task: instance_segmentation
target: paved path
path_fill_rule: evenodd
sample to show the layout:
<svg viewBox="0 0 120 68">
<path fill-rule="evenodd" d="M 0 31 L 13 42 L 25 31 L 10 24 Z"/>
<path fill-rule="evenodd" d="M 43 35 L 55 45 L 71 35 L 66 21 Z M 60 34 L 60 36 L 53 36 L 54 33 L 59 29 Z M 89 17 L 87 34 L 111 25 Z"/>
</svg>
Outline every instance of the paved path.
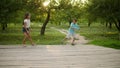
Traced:
<svg viewBox="0 0 120 68">
<path fill-rule="evenodd" d="M 10 45 L 8 46 L 4 46 L 0 45 L 0 68 L 120 68 L 120 50 L 110 49 L 112 48 L 107 48 L 91 45 L 77 45 L 73 46 L 69 45 L 55 45 L 57 46 L 52 45 L 34 46 L 29 46 L 25 47 L 19 46 L 14 46 Z"/>
</svg>

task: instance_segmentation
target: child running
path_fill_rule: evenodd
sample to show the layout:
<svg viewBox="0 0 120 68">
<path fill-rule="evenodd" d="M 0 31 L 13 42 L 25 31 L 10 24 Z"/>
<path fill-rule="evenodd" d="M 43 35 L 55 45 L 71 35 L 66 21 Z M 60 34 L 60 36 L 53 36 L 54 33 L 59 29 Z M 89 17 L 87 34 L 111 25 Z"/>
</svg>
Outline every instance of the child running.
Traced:
<svg viewBox="0 0 120 68">
<path fill-rule="evenodd" d="M 71 44 L 71 45 L 75 45 L 75 43 L 74 43 L 76 38 L 75 37 L 75 30 L 79 30 L 80 29 L 78 25 L 77 24 L 77 20 L 75 19 L 73 19 L 73 22 L 72 22 L 68 31 L 68 32 L 67 36 L 62 40 L 64 41 L 71 38 L 72 39 Z"/>
</svg>

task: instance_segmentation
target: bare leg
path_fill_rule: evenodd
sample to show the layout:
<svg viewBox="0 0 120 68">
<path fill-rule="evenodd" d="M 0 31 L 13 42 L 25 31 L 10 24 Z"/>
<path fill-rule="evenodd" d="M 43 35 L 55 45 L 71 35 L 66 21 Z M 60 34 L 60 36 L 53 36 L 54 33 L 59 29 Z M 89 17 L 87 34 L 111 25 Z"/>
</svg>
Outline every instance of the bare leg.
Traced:
<svg viewBox="0 0 120 68">
<path fill-rule="evenodd" d="M 75 45 L 74 42 L 75 42 L 75 38 L 72 38 L 72 43 L 70 44 Z"/>
<path fill-rule="evenodd" d="M 23 42 L 23 46 L 26 47 L 25 42 L 26 44 L 27 35 L 24 31 L 24 37 Z"/>
<path fill-rule="evenodd" d="M 34 44 L 31 37 L 29 33 L 27 34 L 28 36 L 28 38 L 32 45 L 33 47 L 34 45 Z"/>
</svg>

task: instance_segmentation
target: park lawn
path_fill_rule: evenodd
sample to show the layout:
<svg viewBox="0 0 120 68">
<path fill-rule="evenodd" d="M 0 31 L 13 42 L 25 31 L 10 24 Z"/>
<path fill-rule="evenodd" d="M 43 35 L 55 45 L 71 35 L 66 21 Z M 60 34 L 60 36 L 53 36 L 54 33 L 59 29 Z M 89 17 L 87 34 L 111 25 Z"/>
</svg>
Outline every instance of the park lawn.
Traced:
<svg viewBox="0 0 120 68">
<path fill-rule="evenodd" d="M 118 37 L 118 33 L 115 27 L 114 27 L 111 29 L 104 27 L 106 26 L 99 23 L 95 23 L 90 26 L 92 27 L 88 27 L 87 24 L 88 23 L 79 23 L 80 27 L 80 31 L 77 31 L 77 33 L 81 33 L 79 34 L 85 36 L 88 41 L 89 39 L 89 43 L 87 44 L 92 44 L 100 46 L 107 47 L 111 48 L 120 49 L 120 40 L 117 39 L 119 39 Z M 50 28 L 51 27 L 55 27 L 61 29 L 67 29 L 69 28 L 68 24 L 64 25 L 57 25 L 57 26 L 52 24 L 48 24 L 48 26 L 47 26 L 45 35 L 43 36 L 40 35 L 40 29 L 41 25 L 35 24 L 33 24 L 31 36 L 32 36 L 34 42 L 38 45 L 59 45 L 61 44 L 61 40 L 65 37 L 65 35 L 57 31 Z M 0 45 L 19 45 L 19 44 L 21 45 L 22 44 L 23 36 L 22 30 L 21 28 L 23 27 L 19 27 L 20 25 L 18 24 L 16 25 L 9 25 L 8 29 L 4 31 L 1 31 L 0 29 Z M 30 45 L 30 43 L 31 42 L 27 41 L 27 45 Z"/>
<path fill-rule="evenodd" d="M 81 33 L 79 34 L 85 36 L 85 39 L 89 40 L 88 44 L 93 44 L 99 46 L 107 47 L 111 48 L 120 49 L 120 42 L 118 32 L 115 26 L 111 27 L 113 28 L 111 29 L 100 23 L 95 23 L 91 24 L 91 25 L 89 28 L 87 23 L 86 23 L 78 23 L 80 26 L 80 31 L 77 31 L 77 33 Z M 64 29 L 68 30 L 69 27 L 67 22 L 66 24 L 57 26 L 52 25 L 55 27 L 60 29 Z"/>
<path fill-rule="evenodd" d="M 93 24 L 92 23 L 90 28 L 89 26 L 88 28 L 87 23 L 83 23 L 85 24 L 81 23 L 80 26 L 81 26 L 80 33 L 81 35 L 85 36 L 88 41 L 89 39 L 89 43 L 87 44 L 92 44 L 100 46 L 107 47 L 111 48 L 120 49 L 120 44 L 119 35 L 116 28 L 115 29 L 114 25 L 112 29 L 104 27 L 106 26 L 99 23 Z"/>
<path fill-rule="evenodd" d="M 33 26 L 32 29 L 31 35 L 33 39 L 33 41 L 34 41 L 36 45 L 57 45 L 61 44 L 61 40 L 65 37 L 65 35 L 55 30 L 51 30 L 50 27 L 48 27 L 46 28 L 46 32 L 44 36 L 41 36 L 40 33 L 40 27 Z M 0 45 L 21 45 L 22 44 L 23 36 L 24 38 L 22 31 L 22 27 L 18 27 L 19 25 L 19 24 L 15 26 L 11 26 L 11 25 L 6 29 L 8 30 L 2 31 L 0 29 Z M 30 45 L 30 42 L 28 41 L 25 43 L 28 45 Z"/>
</svg>

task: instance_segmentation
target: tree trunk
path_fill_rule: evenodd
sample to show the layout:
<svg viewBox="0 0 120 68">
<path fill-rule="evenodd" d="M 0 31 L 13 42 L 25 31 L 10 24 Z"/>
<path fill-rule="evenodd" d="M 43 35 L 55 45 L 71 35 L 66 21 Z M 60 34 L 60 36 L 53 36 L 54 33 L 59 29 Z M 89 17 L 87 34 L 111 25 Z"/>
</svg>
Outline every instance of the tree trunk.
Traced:
<svg viewBox="0 0 120 68">
<path fill-rule="evenodd" d="M 72 23 L 72 19 L 70 15 L 69 22 L 69 28 L 71 24 Z"/>
<path fill-rule="evenodd" d="M 6 23 L 5 25 L 6 29 L 8 26 Z"/>
<path fill-rule="evenodd" d="M 88 26 L 89 28 L 91 24 L 91 20 L 88 20 Z"/>
<path fill-rule="evenodd" d="M 61 22 L 59 22 L 59 27 L 61 24 Z"/>
<path fill-rule="evenodd" d="M 119 41 L 120 39 L 120 20 L 118 20 L 118 26 L 119 34 L 118 32 L 119 36 Z"/>
<path fill-rule="evenodd" d="M 106 27 L 108 27 L 108 23 L 106 21 Z"/>
<path fill-rule="evenodd" d="M 109 26 L 110 30 L 112 27 L 112 23 L 110 21 Z"/>
<path fill-rule="evenodd" d="M 118 38 L 120 41 L 120 30 L 118 33 L 119 38 Z"/>
<path fill-rule="evenodd" d="M 2 26 L 2 29 L 4 32 L 5 28 L 4 23 Z"/>
<path fill-rule="evenodd" d="M 117 23 L 118 27 L 119 33 L 120 31 L 120 20 L 118 20 L 118 25 Z"/>
<path fill-rule="evenodd" d="M 2 24 L 2 28 L 3 32 L 7 27 L 7 24 L 2 23 L 4 24 Z"/>
<path fill-rule="evenodd" d="M 116 27 L 118 30 L 118 38 L 120 41 L 120 19 L 119 21 L 118 19 L 114 21 L 114 23 Z"/>
<path fill-rule="evenodd" d="M 115 25 L 119 32 L 120 32 L 120 22 L 116 23 L 118 22 L 114 22 Z"/>
<path fill-rule="evenodd" d="M 119 22 L 119 32 L 120 30 L 120 20 Z"/>
<path fill-rule="evenodd" d="M 39 34 L 44 35 L 45 33 L 46 25 L 48 24 L 50 17 L 50 9 L 48 9 L 47 16 L 47 17 L 45 21 L 42 26 L 41 31 L 41 33 Z"/>
</svg>

